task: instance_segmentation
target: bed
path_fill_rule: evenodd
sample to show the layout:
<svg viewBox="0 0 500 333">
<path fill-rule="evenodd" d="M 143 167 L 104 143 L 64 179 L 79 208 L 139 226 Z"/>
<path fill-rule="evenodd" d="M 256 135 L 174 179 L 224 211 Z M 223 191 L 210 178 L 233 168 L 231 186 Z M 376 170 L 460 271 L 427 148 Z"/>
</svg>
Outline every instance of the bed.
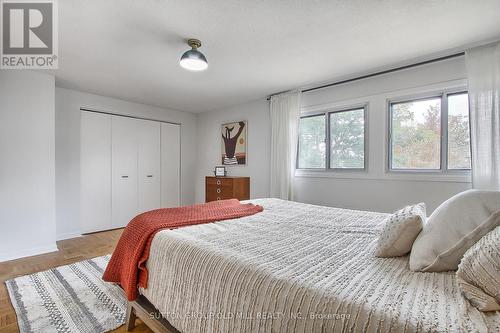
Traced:
<svg viewBox="0 0 500 333">
<path fill-rule="evenodd" d="M 274 199 L 258 199 L 247 201 L 264 206 L 264 211 L 255 215 L 232 220 L 161 231 L 153 239 L 147 266 L 149 274 L 148 288 L 139 290 L 141 294 L 162 313 L 165 319 L 181 332 L 337 332 L 352 331 L 361 332 L 500 331 L 500 312 L 482 313 L 471 306 L 461 295 L 457 287 L 454 272 L 436 273 L 415 273 L 408 269 L 408 257 L 390 258 L 376 258 L 373 253 L 378 233 L 387 214 L 325 207 Z"/>
</svg>

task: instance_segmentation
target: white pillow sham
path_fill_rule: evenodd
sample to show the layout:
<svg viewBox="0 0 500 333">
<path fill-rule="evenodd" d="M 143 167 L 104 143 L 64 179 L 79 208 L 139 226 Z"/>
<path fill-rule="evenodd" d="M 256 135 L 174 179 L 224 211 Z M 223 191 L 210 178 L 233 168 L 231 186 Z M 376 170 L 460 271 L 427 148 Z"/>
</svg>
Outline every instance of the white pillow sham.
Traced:
<svg viewBox="0 0 500 333">
<path fill-rule="evenodd" d="M 469 190 L 458 194 L 447 200 L 436 209 L 429 218 L 412 246 L 410 257 L 410 269 L 414 271 L 440 272 L 441 271 L 456 270 L 461 259 L 465 252 L 483 236 L 500 224 L 500 192 L 495 191 Z"/>
<path fill-rule="evenodd" d="M 500 311 L 500 227 L 496 227 L 495 229 L 487 234 L 483 237 L 465 253 L 456 273 L 458 285 L 465 297 L 477 308 L 481 311 Z"/>
<path fill-rule="evenodd" d="M 381 233 L 379 236 L 376 251 L 376 257 L 391 257 L 402 256 L 410 252 L 414 241 L 422 229 L 426 216 L 426 208 L 425 203 L 419 203 L 419 204 L 407 206 L 399 210 L 392 214 L 385 220 L 385 224 Z"/>
</svg>

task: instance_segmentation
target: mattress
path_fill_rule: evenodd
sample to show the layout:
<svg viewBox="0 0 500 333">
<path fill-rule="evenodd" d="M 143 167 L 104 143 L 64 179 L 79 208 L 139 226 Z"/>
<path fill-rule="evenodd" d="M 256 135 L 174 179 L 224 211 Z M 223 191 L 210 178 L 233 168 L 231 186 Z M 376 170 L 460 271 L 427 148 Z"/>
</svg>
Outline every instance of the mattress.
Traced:
<svg viewBox="0 0 500 333">
<path fill-rule="evenodd" d="M 273 199 L 258 199 L 249 201 L 264 206 L 264 212 L 249 217 L 158 232 L 153 240 L 147 266 L 149 273 L 148 288 L 140 290 L 172 325 L 182 332 L 363 332 L 500 331 L 500 312 L 480 313 L 465 300 L 458 290 L 454 272 L 434 273 L 422 273 L 409 271 L 407 256 L 396 258 L 375 258 L 374 253 L 377 237 L 387 214 L 325 207 Z"/>
</svg>

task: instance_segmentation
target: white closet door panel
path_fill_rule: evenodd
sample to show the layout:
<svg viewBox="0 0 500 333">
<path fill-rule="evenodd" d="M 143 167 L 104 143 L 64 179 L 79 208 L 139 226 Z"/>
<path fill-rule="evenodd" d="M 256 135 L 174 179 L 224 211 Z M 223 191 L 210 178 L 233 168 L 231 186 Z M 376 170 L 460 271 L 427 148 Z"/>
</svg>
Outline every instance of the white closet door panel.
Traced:
<svg viewBox="0 0 500 333">
<path fill-rule="evenodd" d="M 160 147 L 160 134 L 161 126 L 159 122 L 143 120 L 140 120 L 138 124 L 138 202 L 139 212 L 143 212 L 155 209 L 161 208 L 161 167 L 160 165 L 161 161 L 160 156 L 161 152 Z"/>
<path fill-rule="evenodd" d="M 116 116 L 112 116 L 112 224 L 113 228 L 121 227 L 127 225 L 130 220 L 138 214 L 138 182 L 137 175 L 138 171 L 137 158 L 137 136 L 139 125 L 138 119 Z"/>
<path fill-rule="evenodd" d="M 161 126 L 161 173 L 162 177 L 161 182 L 161 203 L 163 207 L 175 207 L 180 205 L 180 168 L 181 130 L 181 126 L 176 124 L 162 123 Z"/>
<path fill-rule="evenodd" d="M 111 228 L 111 115 L 82 111 L 81 116 L 80 160 L 80 224 L 82 233 L 103 230 Z"/>
</svg>

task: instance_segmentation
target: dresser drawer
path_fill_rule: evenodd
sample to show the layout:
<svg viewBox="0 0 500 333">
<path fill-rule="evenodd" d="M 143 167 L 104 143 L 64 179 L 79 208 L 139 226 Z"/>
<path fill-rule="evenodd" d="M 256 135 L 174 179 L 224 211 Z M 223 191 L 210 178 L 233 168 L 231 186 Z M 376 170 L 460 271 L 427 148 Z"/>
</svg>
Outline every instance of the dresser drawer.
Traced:
<svg viewBox="0 0 500 333">
<path fill-rule="evenodd" d="M 207 193 L 206 196 L 206 200 L 207 202 L 219 200 L 233 199 L 235 197 L 231 194 L 218 194 L 211 192 L 213 193 Z"/>
<path fill-rule="evenodd" d="M 249 177 L 206 177 L 205 190 L 206 202 L 229 199 L 235 198 L 240 200 L 244 200 L 249 198 Z"/>
<path fill-rule="evenodd" d="M 207 177 L 206 181 L 206 185 L 209 186 L 219 186 L 217 187 L 224 186 L 232 186 L 233 184 L 233 179 L 227 178 L 221 178 L 211 177 Z"/>
<path fill-rule="evenodd" d="M 218 197 L 222 199 L 226 199 L 233 198 L 233 189 L 232 185 L 222 185 L 218 186 L 214 185 L 212 186 L 208 185 L 206 191 L 207 195 L 208 195 L 212 197 Z"/>
</svg>

